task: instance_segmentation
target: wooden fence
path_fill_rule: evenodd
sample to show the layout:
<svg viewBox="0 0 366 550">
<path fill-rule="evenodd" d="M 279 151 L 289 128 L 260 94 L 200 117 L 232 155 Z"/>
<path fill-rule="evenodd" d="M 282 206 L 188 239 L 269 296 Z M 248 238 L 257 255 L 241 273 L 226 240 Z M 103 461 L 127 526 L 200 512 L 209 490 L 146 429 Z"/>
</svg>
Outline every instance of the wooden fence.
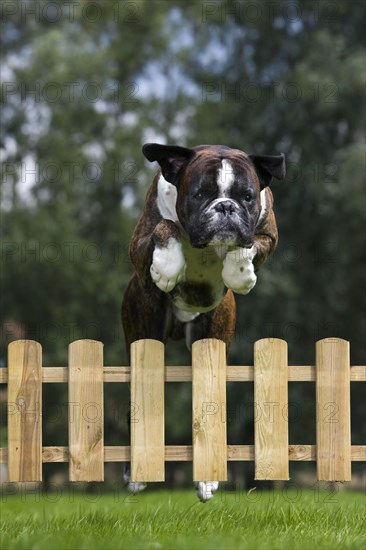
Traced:
<svg viewBox="0 0 366 550">
<path fill-rule="evenodd" d="M 366 381 L 366 366 L 350 366 L 348 341 L 335 338 L 327 338 L 316 343 L 316 366 L 288 366 L 286 341 L 276 339 L 265 339 L 255 342 L 253 366 L 226 366 L 225 343 L 215 339 L 200 340 L 192 345 L 192 366 L 164 366 L 164 344 L 154 340 L 142 340 L 132 343 L 131 366 L 103 366 L 103 343 L 91 340 L 80 340 L 70 344 L 68 367 L 42 367 L 41 344 L 31 340 L 21 340 L 10 343 L 8 351 L 8 369 L 0 369 L 0 383 L 8 383 L 8 448 L 0 449 L 0 463 L 8 463 L 9 481 L 41 481 L 43 462 L 69 462 L 69 477 L 71 481 L 104 481 L 104 462 L 122 462 L 131 460 L 131 478 L 135 481 L 163 481 L 165 461 L 193 461 L 194 481 L 225 481 L 227 477 L 227 461 L 255 461 L 255 475 L 258 480 L 289 480 L 289 461 L 316 461 L 318 480 L 351 481 L 351 462 L 366 460 L 366 446 L 351 445 L 350 418 L 350 382 Z M 255 445 L 226 445 L 226 382 L 254 382 L 254 402 L 260 414 L 255 415 Z M 316 382 L 316 414 L 317 418 L 316 445 L 289 445 L 287 412 L 288 396 L 288 381 Z M 106 382 L 131 383 L 131 446 L 103 446 L 103 386 Z M 164 382 L 191 382 L 192 386 L 192 445 L 166 446 L 164 439 Z M 68 382 L 69 402 L 68 447 L 42 446 L 42 383 Z"/>
</svg>

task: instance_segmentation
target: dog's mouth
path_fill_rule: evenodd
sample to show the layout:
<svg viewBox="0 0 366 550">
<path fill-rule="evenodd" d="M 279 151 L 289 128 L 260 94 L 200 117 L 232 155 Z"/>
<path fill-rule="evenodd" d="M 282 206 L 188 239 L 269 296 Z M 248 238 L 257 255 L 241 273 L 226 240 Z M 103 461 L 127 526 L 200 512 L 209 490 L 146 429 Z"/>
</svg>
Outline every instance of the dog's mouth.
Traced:
<svg viewBox="0 0 366 550">
<path fill-rule="evenodd" d="M 194 248 L 204 248 L 208 246 L 213 247 L 223 245 L 229 247 L 249 248 L 253 245 L 254 237 L 254 229 L 250 220 L 247 216 L 242 215 L 233 201 L 218 201 L 213 206 L 201 213 L 200 218 L 192 218 L 187 229 L 191 246 Z M 220 208 L 224 208 L 224 212 L 220 212 Z"/>
</svg>

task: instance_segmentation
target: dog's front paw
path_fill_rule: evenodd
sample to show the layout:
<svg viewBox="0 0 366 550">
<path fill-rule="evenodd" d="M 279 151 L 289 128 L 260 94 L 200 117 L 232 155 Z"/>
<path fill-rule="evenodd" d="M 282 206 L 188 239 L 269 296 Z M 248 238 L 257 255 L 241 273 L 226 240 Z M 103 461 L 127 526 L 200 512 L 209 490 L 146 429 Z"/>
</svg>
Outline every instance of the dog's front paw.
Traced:
<svg viewBox="0 0 366 550">
<path fill-rule="evenodd" d="M 169 238 L 165 246 L 161 247 L 155 246 L 150 272 L 152 279 L 159 289 L 165 292 L 170 292 L 184 277 L 186 265 L 181 243 L 176 238 Z"/>
<path fill-rule="evenodd" d="M 197 494 L 201 502 L 205 503 L 213 497 L 219 486 L 219 482 L 197 482 L 196 484 L 196 488 Z"/>
<path fill-rule="evenodd" d="M 235 292 L 241 294 L 247 294 L 255 286 L 257 278 L 254 271 L 253 260 L 257 251 L 253 245 L 250 249 L 240 248 L 227 253 L 223 263 L 222 277 L 224 284 Z"/>
</svg>

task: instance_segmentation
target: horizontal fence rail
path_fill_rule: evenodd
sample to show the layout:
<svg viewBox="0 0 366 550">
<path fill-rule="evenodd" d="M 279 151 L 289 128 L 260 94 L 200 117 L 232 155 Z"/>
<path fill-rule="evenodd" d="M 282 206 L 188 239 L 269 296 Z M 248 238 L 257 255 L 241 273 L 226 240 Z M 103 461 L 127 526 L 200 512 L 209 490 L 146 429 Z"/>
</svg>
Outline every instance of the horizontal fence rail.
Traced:
<svg viewBox="0 0 366 550">
<path fill-rule="evenodd" d="M 8 383 L 8 448 L 0 448 L 0 463 L 7 463 L 9 481 L 42 481 L 42 462 L 69 462 L 69 481 L 104 481 L 104 462 L 131 462 L 131 480 L 136 481 L 163 481 L 165 461 L 192 461 L 194 481 L 225 481 L 227 477 L 227 461 L 255 461 L 255 479 L 284 480 L 289 478 L 289 461 L 316 461 L 318 481 L 351 481 L 351 461 L 366 461 L 366 446 L 350 444 L 350 382 L 366 382 L 366 366 L 350 366 L 348 341 L 330 337 L 316 343 L 316 366 L 287 366 L 287 342 L 272 338 L 260 340 L 254 345 L 254 366 L 226 366 L 225 343 L 215 339 L 207 339 L 195 342 L 192 348 L 192 366 L 164 366 L 164 344 L 154 340 L 142 340 L 132 343 L 131 366 L 103 366 L 103 343 L 91 340 L 80 340 L 70 344 L 68 367 L 42 367 L 42 349 L 40 344 L 31 340 L 20 340 L 10 343 L 8 350 L 8 368 L 0 369 L 0 383 Z M 226 445 L 226 382 L 254 382 L 254 400 L 262 414 L 256 415 L 254 420 L 255 436 L 254 445 Z M 137 406 L 138 415 L 131 424 L 131 446 L 104 446 L 103 385 L 107 383 L 131 383 L 131 403 Z M 291 445 L 288 441 L 288 422 L 281 412 L 288 402 L 288 382 L 316 382 L 316 445 Z M 192 445 L 164 445 L 164 382 L 192 382 Z M 42 383 L 68 383 L 69 407 L 68 428 L 69 446 L 42 446 Z M 84 409 L 89 409 L 90 415 L 81 414 Z"/>
</svg>

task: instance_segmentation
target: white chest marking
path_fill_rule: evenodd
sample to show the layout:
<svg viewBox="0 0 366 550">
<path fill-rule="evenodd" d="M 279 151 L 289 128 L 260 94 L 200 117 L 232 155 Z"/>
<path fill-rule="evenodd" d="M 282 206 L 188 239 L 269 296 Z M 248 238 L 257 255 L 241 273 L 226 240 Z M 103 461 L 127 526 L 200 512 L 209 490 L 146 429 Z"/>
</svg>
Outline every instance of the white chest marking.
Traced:
<svg viewBox="0 0 366 550">
<path fill-rule="evenodd" d="M 178 218 L 176 210 L 177 192 L 176 187 L 172 184 L 165 180 L 165 178 L 161 175 L 158 181 L 157 201 L 157 205 L 160 213 L 163 219 L 168 219 L 174 222 L 178 222 Z"/>
<path fill-rule="evenodd" d="M 219 258 L 213 247 L 204 249 L 193 248 L 186 238 L 182 238 L 183 253 L 186 263 L 186 267 L 184 277 L 185 282 L 184 289 L 178 284 L 173 300 L 176 309 L 184 311 L 194 315 L 210 311 L 218 306 L 224 295 L 224 285 L 221 274 L 222 270 L 222 259 Z M 204 305 L 198 305 L 196 301 L 192 305 L 190 302 L 189 288 L 192 284 L 192 291 L 203 283 L 211 288 L 211 296 L 212 302 Z M 193 319 L 186 317 L 184 322 L 188 322 Z"/>
<path fill-rule="evenodd" d="M 235 180 L 235 177 L 232 165 L 227 159 L 223 159 L 221 164 L 221 168 L 219 170 L 217 179 L 217 183 L 219 190 L 219 197 L 227 197 L 232 186 Z"/>
<path fill-rule="evenodd" d="M 261 209 L 257 224 L 258 225 L 259 225 L 265 216 L 267 212 L 267 207 L 266 192 L 266 188 L 264 188 L 260 193 L 261 205 Z"/>
</svg>

